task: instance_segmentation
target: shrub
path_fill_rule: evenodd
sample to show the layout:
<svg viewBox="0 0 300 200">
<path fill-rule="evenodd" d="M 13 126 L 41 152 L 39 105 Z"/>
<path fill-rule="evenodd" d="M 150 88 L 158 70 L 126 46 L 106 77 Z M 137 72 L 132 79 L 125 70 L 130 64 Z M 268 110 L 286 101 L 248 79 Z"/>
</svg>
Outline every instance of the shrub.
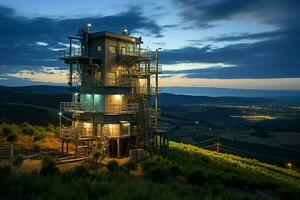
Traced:
<svg viewBox="0 0 300 200">
<path fill-rule="evenodd" d="M 25 159 L 23 155 L 20 154 L 16 156 L 11 160 L 13 161 L 11 161 L 13 166 L 16 168 L 20 167 L 22 164 L 24 160 Z"/>
<path fill-rule="evenodd" d="M 163 166 L 155 165 L 156 166 L 151 166 L 147 172 L 146 173 L 147 176 L 151 177 L 152 180 L 161 182 L 162 181 L 163 181 L 169 176 L 170 172 L 167 167 Z"/>
<path fill-rule="evenodd" d="M 150 168 L 151 167 L 157 165 L 157 164 L 154 160 L 150 159 L 148 159 L 146 160 L 141 163 L 141 167 L 144 172 L 148 171 Z"/>
<path fill-rule="evenodd" d="M 41 140 L 46 137 L 44 136 L 47 135 L 43 132 L 36 132 L 36 133 L 33 140 L 34 142 L 37 141 Z"/>
<path fill-rule="evenodd" d="M 171 165 L 169 169 L 172 176 L 173 175 L 174 176 L 182 174 L 181 173 L 181 168 L 176 164 L 172 164 L 174 165 Z"/>
<path fill-rule="evenodd" d="M 7 165 L 1 166 L 0 164 L 0 177 L 5 176 L 6 176 L 10 175 L 11 171 L 11 165 Z"/>
<path fill-rule="evenodd" d="M 49 156 L 45 156 L 42 161 L 42 167 L 40 171 L 40 174 L 44 176 L 50 175 L 54 175 L 53 174 L 59 171 L 56 165 L 56 163 L 55 159 Z"/>
<path fill-rule="evenodd" d="M 109 161 L 107 165 L 107 169 L 111 172 L 115 172 L 119 169 L 119 165 L 117 161 L 113 160 Z"/>
<path fill-rule="evenodd" d="M 17 141 L 18 137 L 18 135 L 14 133 L 12 133 L 7 136 L 7 140 L 8 142 L 12 142 L 12 143 Z"/>
<path fill-rule="evenodd" d="M 11 125 L 7 124 L 3 124 L 2 127 L 2 134 L 3 136 L 7 136 L 12 134 L 16 135 L 18 133 L 18 129 L 16 125 L 12 124 Z"/>
<path fill-rule="evenodd" d="M 53 124 L 49 123 L 45 130 L 49 132 L 57 133 L 57 129 Z"/>
<path fill-rule="evenodd" d="M 72 173 L 73 177 L 85 177 L 89 176 L 89 171 L 87 166 L 85 165 L 78 165 L 80 166 L 76 166 L 73 170 Z"/>
<path fill-rule="evenodd" d="M 100 151 L 96 151 L 92 153 L 92 162 L 94 163 L 98 163 L 100 159 L 102 156 Z"/>
<path fill-rule="evenodd" d="M 34 143 L 33 141 L 33 147 L 36 152 L 40 152 L 41 150 L 41 146 L 39 142 L 35 141 Z"/>
<path fill-rule="evenodd" d="M 133 170 L 137 169 L 137 164 L 134 160 L 130 160 L 121 166 L 124 171 L 125 171 L 128 175 L 130 171 Z"/>
<path fill-rule="evenodd" d="M 197 185 L 201 185 L 208 181 L 208 179 L 206 175 L 205 175 L 203 171 L 199 170 L 195 170 L 191 172 L 190 172 L 187 177 L 187 180 L 192 184 Z"/>
</svg>

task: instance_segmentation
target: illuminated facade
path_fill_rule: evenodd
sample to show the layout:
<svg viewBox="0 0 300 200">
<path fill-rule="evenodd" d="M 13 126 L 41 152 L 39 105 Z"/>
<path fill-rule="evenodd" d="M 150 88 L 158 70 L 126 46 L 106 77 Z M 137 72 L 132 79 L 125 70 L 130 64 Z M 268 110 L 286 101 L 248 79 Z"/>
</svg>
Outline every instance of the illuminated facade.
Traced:
<svg viewBox="0 0 300 200">
<path fill-rule="evenodd" d="M 97 142 L 107 145 L 109 155 L 119 157 L 123 155 L 127 155 L 130 149 L 142 148 L 148 145 L 154 125 L 158 115 L 158 109 L 152 109 L 151 102 L 151 95 L 158 95 L 160 90 L 157 86 L 152 88 L 150 82 L 151 75 L 156 76 L 161 72 L 161 67 L 157 65 L 158 61 L 156 58 L 156 65 L 151 64 L 152 60 L 151 51 L 141 48 L 142 39 L 130 36 L 125 30 L 122 34 L 107 32 L 99 32 L 91 33 L 88 25 L 80 30 L 77 36 L 73 37 L 69 37 L 70 43 L 69 48 L 61 52 L 60 58 L 70 67 L 70 72 L 68 75 L 68 82 L 73 90 L 73 97 L 71 102 L 61 102 L 60 107 L 60 113 L 62 148 L 63 153 L 65 149 L 65 143 L 67 144 L 66 151 L 68 155 L 69 149 L 69 141 L 75 144 L 75 154 L 77 157 L 80 151 L 86 154 L 91 151 Z M 71 113 L 71 125 L 67 126 L 63 126 L 67 113 Z M 74 48 L 75 42 L 79 42 L 79 48 Z"/>
</svg>

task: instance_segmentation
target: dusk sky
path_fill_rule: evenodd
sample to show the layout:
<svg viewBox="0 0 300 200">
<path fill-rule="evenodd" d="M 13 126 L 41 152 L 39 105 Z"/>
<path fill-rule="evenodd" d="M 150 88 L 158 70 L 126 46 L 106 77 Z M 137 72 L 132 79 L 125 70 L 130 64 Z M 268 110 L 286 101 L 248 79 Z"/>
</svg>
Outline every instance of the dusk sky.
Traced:
<svg viewBox="0 0 300 200">
<path fill-rule="evenodd" d="M 0 85 L 14 86 L 19 85 L 50 84 L 67 85 L 66 77 L 67 65 L 58 59 L 58 52 L 67 46 L 67 36 L 76 34 L 79 28 L 88 23 L 92 23 L 92 31 L 110 31 L 120 33 L 124 27 L 130 27 L 131 35 L 143 37 L 144 46 L 154 50 L 160 46 L 160 62 L 163 66 L 164 72 L 161 79 L 161 86 L 179 86 L 268 89 L 275 89 L 300 90 L 300 1 L 296 0 L 182 0 L 138 1 L 128 0 L 124 1 L 74 0 L 28 0 L 24 1 L 16 0 L 0 0 L 0 73 Z"/>
</svg>

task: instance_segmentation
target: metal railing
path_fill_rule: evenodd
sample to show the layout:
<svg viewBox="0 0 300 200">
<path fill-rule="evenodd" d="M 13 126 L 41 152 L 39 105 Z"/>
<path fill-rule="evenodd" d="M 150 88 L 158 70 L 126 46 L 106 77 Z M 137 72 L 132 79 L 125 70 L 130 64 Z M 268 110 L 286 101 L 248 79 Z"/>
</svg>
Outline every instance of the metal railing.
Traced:
<svg viewBox="0 0 300 200">
<path fill-rule="evenodd" d="M 139 69 L 137 68 L 134 70 L 130 70 L 128 74 L 131 75 L 152 75 L 157 73 L 160 74 L 162 73 L 162 65 L 159 65 L 157 70 L 156 65 L 152 64 L 148 65 L 143 65 L 145 64 L 141 65 Z"/>
<path fill-rule="evenodd" d="M 138 107 L 139 109 L 138 103 L 128 103 L 127 105 L 115 104 L 109 104 L 104 106 L 104 112 L 107 113 L 119 114 L 124 113 L 134 113 L 138 112 Z"/>
<path fill-rule="evenodd" d="M 65 75 L 67 76 L 68 83 L 71 83 L 72 81 L 72 85 L 75 86 L 80 86 L 81 84 L 81 80 L 80 75 L 76 73 L 71 73 L 73 74 L 69 74 Z"/>
<path fill-rule="evenodd" d="M 93 112 L 94 110 L 94 108 L 92 104 L 80 102 L 61 102 L 60 105 L 60 109 L 61 111 L 70 112 Z"/>
<path fill-rule="evenodd" d="M 150 87 L 150 93 L 151 95 L 155 95 L 156 93 L 156 88 L 159 95 L 160 94 L 162 93 L 162 87 L 157 87 L 159 88 L 154 87 Z"/>
<path fill-rule="evenodd" d="M 131 93 L 134 94 L 141 94 L 148 95 L 149 93 L 147 86 L 140 86 L 138 87 L 132 87 L 131 89 Z"/>
<path fill-rule="evenodd" d="M 80 138 L 89 137 L 93 136 L 93 131 L 92 129 L 88 129 L 77 127 L 76 128 L 72 126 L 65 126 L 61 127 L 61 129 L 60 136 L 66 138 Z"/>
<path fill-rule="evenodd" d="M 127 49 L 126 47 L 126 49 L 122 51 L 122 49 L 120 52 L 122 56 L 132 56 L 136 57 L 151 58 L 151 51 L 148 49 L 137 48 L 131 49 Z"/>
<path fill-rule="evenodd" d="M 82 52 L 81 48 L 66 48 L 66 49 L 59 51 L 59 56 L 61 59 L 72 58 L 81 57 L 83 56 L 83 52 Z"/>
<path fill-rule="evenodd" d="M 93 104 L 81 102 L 61 102 L 60 105 L 60 110 L 66 112 L 75 112 L 79 113 L 88 112 L 107 113 L 117 114 L 128 113 L 135 113 L 139 111 L 139 107 L 138 103 L 129 103 L 125 105 L 119 104 L 108 104 L 103 107 L 95 104 L 93 107 Z"/>
</svg>

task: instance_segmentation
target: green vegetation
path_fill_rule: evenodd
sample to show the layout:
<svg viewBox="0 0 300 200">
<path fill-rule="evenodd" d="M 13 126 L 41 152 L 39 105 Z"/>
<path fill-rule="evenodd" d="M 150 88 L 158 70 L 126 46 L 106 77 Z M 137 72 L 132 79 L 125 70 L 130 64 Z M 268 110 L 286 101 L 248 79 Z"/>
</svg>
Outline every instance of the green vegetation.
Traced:
<svg viewBox="0 0 300 200">
<path fill-rule="evenodd" d="M 243 190 L 249 190 L 272 191 L 279 194 L 282 198 L 297 199 L 300 195 L 300 174 L 296 171 L 282 168 L 272 165 L 260 162 L 256 160 L 244 158 L 228 154 L 223 154 L 198 148 L 192 145 L 182 144 L 174 142 L 170 142 L 169 160 L 175 162 L 182 167 L 184 174 L 189 182 L 192 184 L 200 185 L 216 181 L 224 185 L 225 185 Z"/>
<path fill-rule="evenodd" d="M 117 161 L 113 160 L 112 160 L 108 162 L 107 165 L 107 169 L 111 172 L 115 172 L 119 170 L 119 165 Z"/>
<path fill-rule="evenodd" d="M 16 156 L 11 160 L 11 162 L 15 169 L 19 168 L 22 164 L 24 160 L 25 159 L 23 155 L 20 154 Z"/>
<path fill-rule="evenodd" d="M 9 135 L 18 134 L 22 134 L 32 136 L 34 137 L 34 141 L 36 141 L 40 140 L 44 138 L 48 132 L 57 133 L 58 133 L 58 131 L 56 127 L 54 125 L 50 124 L 49 123 L 47 127 L 38 126 L 36 125 L 32 125 L 26 122 L 19 125 L 13 124 L 8 124 L 4 123 L 0 125 L 0 135 L 7 137 Z"/>
<path fill-rule="evenodd" d="M 44 176 L 51 175 L 52 175 L 58 172 L 59 171 L 56 165 L 56 163 L 55 159 L 49 156 L 45 156 L 42 161 L 42 167 L 40 171 L 40 174 Z"/>
<path fill-rule="evenodd" d="M 45 156 L 42 161 L 42 167 L 39 173 L 37 171 L 27 174 L 17 173 L 7 166 L 0 166 L 0 196 L 4 199 L 50 199 L 94 199 L 258 199 L 270 199 L 274 198 L 287 199 L 297 199 L 300 195 L 300 176 L 299 172 L 282 168 L 254 160 L 228 154 L 223 154 L 205 150 L 194 146 L 174 142 L 170 142 L 170 147 L 167 160 L 158 155 L 149 154 L 143 162 L 137 163 L 131 160 L 119 166 L 118 162 L 115 160 L 108 162 L 107 167 L 109 173 L 103 172 L 91 167 L 96 163 L 80 165 L 71 170 L 60 172 L 56 165 L 55 160 L 51 157 Z M 23 158 L 14 157 L 14 169 L 22 164 Z M 140 177 L 136 177 L 129 172 L 141 168 L 143 173 Z"/>
</svg>

